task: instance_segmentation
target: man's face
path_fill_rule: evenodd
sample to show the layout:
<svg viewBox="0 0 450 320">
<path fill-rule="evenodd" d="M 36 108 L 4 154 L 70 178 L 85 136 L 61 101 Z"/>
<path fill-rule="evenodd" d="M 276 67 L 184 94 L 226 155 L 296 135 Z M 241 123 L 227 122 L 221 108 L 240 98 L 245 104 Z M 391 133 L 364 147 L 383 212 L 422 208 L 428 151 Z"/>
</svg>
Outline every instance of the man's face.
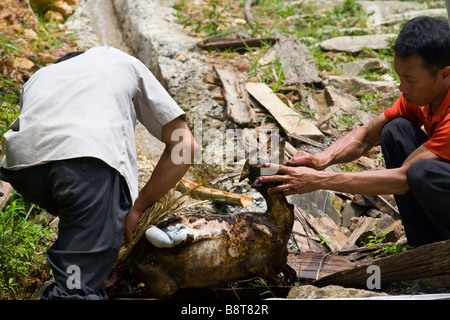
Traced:
<svg viewBox="0 0 450 320">
<path fill-rule="evenodd" d="M 442 81 L 440 81 L 442 77 L 439 77 L 440 71 L 434 76 L 428 69 L 424 67 L 424 62 L 421 57 L 416 55 L 406 58 L 400 58 L 395 53 L 394 60 L 394 67 L 400 78 L 401 82 L 399 88 L 407 102 L 421 106 L 425 106 L 429 103 L 433 103 L 434 108 L 434 103 L 440 98 L 444 89 Z M 447 82 L 447 89 L 448 87 L 448 80 Z"/>
</svg>

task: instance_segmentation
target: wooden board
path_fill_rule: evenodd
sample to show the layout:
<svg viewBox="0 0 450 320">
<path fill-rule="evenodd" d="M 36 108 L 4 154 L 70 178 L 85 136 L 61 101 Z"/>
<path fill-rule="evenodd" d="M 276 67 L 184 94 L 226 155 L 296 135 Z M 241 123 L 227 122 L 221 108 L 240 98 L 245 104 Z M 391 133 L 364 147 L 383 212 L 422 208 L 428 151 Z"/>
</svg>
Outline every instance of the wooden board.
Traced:
<svg viewBox="0 0 450 320">
<path fill-rule="evenodd" d="M 237 206 L 248 207 L 253 204 L 253 198 L 247 195 L 241 194 L 232 193 L 215 189 L 199 186 L 195 183 L 188 180 L 184 178 L 182 178 L 177 186 L 177 191 L 184 193 L 191 189 L 196 189 L 190 193 L 190 197 L 197 199 L 204 200 L 233 205 Z"/>
<path fill-rule="evenodd" d="M 313 284 L 317 286 L 338 285 L 346 287 L 363 288 L 367 288 L 367 280 L 373 274 L 368 272 L 368 267 L 375 265 L 380 268 L 380 279 L 382 288 L 385 286 L 394 282 L 413 280 L 423 278 L 429 278 L 437 276 L 450 274 L 450 240 L 438 242 L 421 246 L 396 255 L 389 256 L 375 260 L 365 265 L 335 273 L 320 279 Z"/>
<path fill-rule="evenodd" d="M 348 239 L 340 230 L 340 229 L 332 219 L 328 215 L 318 218 L 314 217 L 302 210 L 297 206 L 296 206 L 294 211 L 297 217 L 301 216 L 307 221 L 311 228 L 315 230 L 316 234 L 320 234 L 322 238 L 326 241 L 328 246 L 332 252 L 337 252 L 344 248 L 347 243 Z"/>
<path fill-rule="evenodd" d="M 295 270 L 300 281 L 316 280 L 344 270 L 351 269 L 355 267 L 357 263 L 349 262 L 346 257 L 329 255 L 321 253 L 305 252 L 301 252 L 299 253 L 289 253 L 287 262 L 289 266 Z"/>
<path fill-rule="evenodd" d="M 257 100 L 260 104 L 266 108 L 269 113 L 273 116 L 288 136 L 292 135 L 293 133 L 305 136 L 311 139 L 320 140 L 323 138 L 323 134 L 317 128 L 311 120 L 307 119 L 303 119 L 292 109 L 280 100 L 270 87 L 263 83 L 247 83 L 246 86 L 247 90 L 251 96 Z"/>
<path fill-rule="evenodd" d="M 239 80 L 239 76 L 233 71 L 228 69 L 220 69 L 216 67 L 215 69 L 223 85 L 224 97 L 227 103 L 227 115 L 231 120 L 237 124 L 242 126 L 246 126 L 250 124 L 254 121 L 255 116 L 251 109 L 250 105 L 248 101 L 248 95 L 243 82 Z"/>
<path fill-rule="evenodd" d="M 276 38 L 246 39 L 241 38 L 239 39 L 215 38 L 213 38 L 198 44 L 198 47 L 205 49 L 215 48 L 220 49 L 227 49 L 231 48 L 238 49 L 245 49 L 248 47 L 258 47 L 263 45 L 267 43 L 272 44 L 276 43 L 277 39 Z"/>
</svg>

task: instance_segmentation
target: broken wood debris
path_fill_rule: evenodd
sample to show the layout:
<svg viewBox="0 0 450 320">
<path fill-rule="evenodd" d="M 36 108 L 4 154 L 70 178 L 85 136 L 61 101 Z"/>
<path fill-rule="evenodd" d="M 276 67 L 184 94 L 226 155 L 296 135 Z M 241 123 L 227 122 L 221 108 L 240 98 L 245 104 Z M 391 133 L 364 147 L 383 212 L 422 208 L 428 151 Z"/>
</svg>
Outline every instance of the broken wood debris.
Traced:
<svg viewBox="0 0 450 320">
<path fill-rule="evenodd" d="M 423 278 L 429 278 L 437 276 L 450 274 L 450 240 L 446 240 L 417 247 L 409 250 L 405 252 L 389 256 L 372 261 L 368 264 L 335 273 L 322 278 L 313 283 L 317 286 L 324 286 L 332 284 L 347 287 L 366 288 L 368 276 L 367 269 L 370 264 L 379 267 L 382 273 L 381 280 L 380 278 L 382 288 L 394 282 L 413 280 Z"/>
<path fill-rule="evenodd" d="M 197 188 L 189 194 L 193 198 L 203 200 L 208 200 L 216 202 L 224 203 L 237 206 L 246 207 L 253 205 L 253 198 L 247 195 L 239 194 L 232 193 L 210 188 L 203 187 L 193 182 L 183 178 L 180 182 L 177 187 L 177 191 L 184 193 L 191 189 Z"/>
<path fill-rule="evenodd" d="M 361 197 L 366 199 L 374 206 L 385 213 L 390 215 L 394 218 L 396 219 L 400 219 L 401 218 L 399 213 L 397 209 L 384 198 L 384 197 L 380 195 L 374 196 L 370 196 L 362 195 L 360 196 L 354 196 L 357 197 Z"/>
<path fill-rule="evenodd" d="M 246 19 L 248 23 L 251 28 L 255 28 L 256 24 L 256 23 L 253 16 L 251 12 L 251 8 L 253 4 L 254 0 L 247 0 L 244 7 L 244 14 Z"/>
<path fill-rule="evenodd" d="M 323 85 L 323 79 L 319 76 L 317 68 L 315 64 L 311 62 L 313 59 L 307 46 L 293 36 L 276 34 L 278 40 L 272 49 L 274 49 L 282 67 L 285 75 L 283 82 L 283 86 L 295 85 L 312 84 L 319 87 Z"/>
<path fill-rule="evenodd" d="M 294 205 L 295 218 L 302 225 L 293 231 L 294 237 L 300 250 L 304 250 L 309 248 L 309 251 L 318 252 L 325 252 L 330 251 L 334 253 L 353 249 L 361 246 L 368 245 L 371 239 L 384 234 L 384 238 L 380 238 L 379 242 L 400 242 L 405 236 L 401 226 L 401 221 L 390 215 L 386 214 L 374 207 L 360 207 L 356 205 L 348 198 L 352 195 L 340 194 L 336 194 L 330 191 L 319 190 L 308 194 L 289 196 L 289 201 Z M 315 242 L 319 243 L 325 247 L 321 248 L 311 244 L 312 235 L 320 235 L 320 240 L 314 238 Z"/>
<path fill-rule="evenodd" d="M 298 278 L 306 282 L 314 281 L 338 272 L 356 267 L 357 264 L 349 261 L 346 257 L 321 253 L 307 252 L 300 252 L 296 253 L 289 253 L 288 258 L 288 265 L 297 272 Z"/>
<path fill-rule="evenodd" d="M 323 135 L 312 122 L 310 119 L 303 119 L 301 115 L 281 101 L 272 90 L 272 89 L 263 83 L 247 83 L 246 86 L 247 90 L 252 97 L 257 100 L 260 104 L 266 108 L 268 112 L 272 115 L 284 131 L 287 136 L 294 134 L 297 134 L 305 136 L 311 139 L 322 140 Z"/>
<path fill-rule="evenodd" d="M 379 267 L 382 273 L 382 287 L 398 282 L 446 275 L 450 275 L 450 240 L 425 245 L 392 255 L 386 255 L 382 249 L 397 246 L 403 248 L 406 244 L 406 239 L 403 233 L 392 242 L 376 242 L 369 244 L 361 244 L 356 242 L 364 232 L 371 228 L 376 219 L 367 216 L 363 216 L 357 220 L 355 227 L 350 235 L 343 233 L 341 228 L 336 225 L 333 220 L 325 216 L 317 219 L 295 206 L 295 220 L 292 234 L 298 248 L 298 252 L 292 252 L 288 257 L 288 263 L 297 273 L 297 278 L 303 283 L 312 283 L 316 286 L 338 285 L 353 288 L 367 288 L 367 280 L 369 276 L 367 272 L 368 266 L 375 265 Z M 399 220 L 391 226 L 392 229 L 398 224 Z M 375 238 L 377 233 L 372 230 L 371 231 Z"/>
<path fill-rule="evenodd" d="M 248 95 L 244 83 L 232 69 L 221 69 L 216 67 L 215 69 L 222 83 L 224 96 L 227 103 L 227 115 L 235 124 L 243 126 L 252 124 L 255 120 L 255 115 L 253 109 L 251 109 L 248 99 Z"/>
<path fill-rule="evenodd" d="M 330 248 L 331 252 L 337 252 L 341 250 L 347 243 L 347 238 L 340 230 L 340 229 L 332 219 L 327 215 L 320 218 L 316 218 L 297 207 L 298 212 L 302 215 L 309 224 L 314 227 L 314 230 L 321 236 L 323 241 L 325 241 L 326 245 Z"/>
<path fill-rule="evenodd" d="M 273 45 L 277 40 L 276 38 L 272 38 L 251 38 L 247 39 L 243 38 L 238 39 L 222 38 L 212 38 L 198 44 L 196 45 L 202 49 L 217 49 L 221 50 L 233 48 L 231 49 L 238 49 L 245 50 L 249 47 L 259 47 L 265 44 L 269 44 Z"/>
<path fill-rule="evenodd" d="M 219 177 L 213 180 L 208 184 L 213 185 L 214 185 L 218 183 L 222 182 L 226 180 L 234 178 L 241 175 L 241 172 L 239 171 L 235 171 L 233 172 L 227 173 L 222 176 Z"/>
</svg>

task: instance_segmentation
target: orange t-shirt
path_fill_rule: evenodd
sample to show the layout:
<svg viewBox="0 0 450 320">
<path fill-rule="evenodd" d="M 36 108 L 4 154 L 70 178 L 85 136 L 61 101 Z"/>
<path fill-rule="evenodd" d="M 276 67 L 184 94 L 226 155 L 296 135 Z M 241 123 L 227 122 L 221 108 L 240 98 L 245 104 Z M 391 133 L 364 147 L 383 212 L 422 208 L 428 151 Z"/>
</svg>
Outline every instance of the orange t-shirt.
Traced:
<svg viewBox="0 0 450 320">
<path fill-rule="evenodd" d="M 450 87 L 441 104 L 434 114 L 431 111 L 431 105 L 422 106 L 422 107 L 412 104 L 407 103 L 403 96 L 403 95 L 389 108 L 383 113 L 389 122 L 390 121 L 398 117 L 403 117 L 411 121 L 420 127 L 423 125 L 426 132 L 428 134 L 429 140 L 423 144 L 428 150 L 449 161 L 450 161 Z"/>
</svg>

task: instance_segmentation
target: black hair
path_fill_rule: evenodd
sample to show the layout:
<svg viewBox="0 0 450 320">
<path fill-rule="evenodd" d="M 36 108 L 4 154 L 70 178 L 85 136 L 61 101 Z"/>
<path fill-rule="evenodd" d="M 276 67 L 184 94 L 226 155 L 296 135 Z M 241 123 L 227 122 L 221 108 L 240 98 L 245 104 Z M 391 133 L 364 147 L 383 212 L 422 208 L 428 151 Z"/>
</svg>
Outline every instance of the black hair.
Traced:
<svg viewBox="0 0 450 320">
<path fill-rule="evenodd" d="M 75 52 L 71 52 L 56 60 L 55 64 L 69 59 L 79 55 L 85 52 L 83 51 L 77 51 Z"/>
<path fill-rule="evenodd" d="M 408 21 L 402 28 L 398 36 L 394 46 L 395 53 L 401 58 L 408 58 L 415 55 L 420 56 L 424 62 L 424 67 L 434 74 L 439 70 L 450 65 L 450 29 L 448 20 L 442 17 L 437 17 L 419 16 Z"/>
</svg>

